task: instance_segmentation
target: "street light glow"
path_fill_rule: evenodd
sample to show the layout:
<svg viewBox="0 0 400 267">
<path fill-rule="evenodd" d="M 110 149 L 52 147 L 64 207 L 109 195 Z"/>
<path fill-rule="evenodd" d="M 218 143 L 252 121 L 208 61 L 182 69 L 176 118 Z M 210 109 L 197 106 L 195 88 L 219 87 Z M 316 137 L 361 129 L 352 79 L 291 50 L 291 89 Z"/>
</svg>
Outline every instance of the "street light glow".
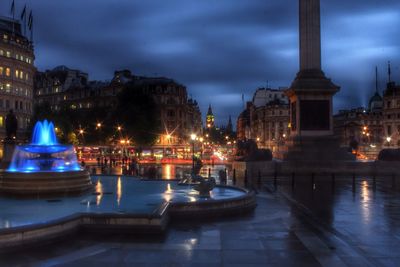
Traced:
<svg viewBox="0 0 400 267">
<path fill-rule="evenodd" d="M 192 141 L 195 141 L 197 137 L 196 134 L 192 133 L 190 136 Z"/>
</svg>

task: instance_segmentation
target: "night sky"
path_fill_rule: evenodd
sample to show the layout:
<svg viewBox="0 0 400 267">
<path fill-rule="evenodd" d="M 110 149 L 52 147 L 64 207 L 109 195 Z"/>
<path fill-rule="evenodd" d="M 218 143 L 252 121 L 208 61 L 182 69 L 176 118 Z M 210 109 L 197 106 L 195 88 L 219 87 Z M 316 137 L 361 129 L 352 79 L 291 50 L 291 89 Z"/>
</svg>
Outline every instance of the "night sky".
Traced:
<svg viewBox="0 0 400 267">
<path fill-rule="evenodd" d="M 276 88 L 289 86 L 298 70 L 298 1 L 292 0 L 117 0 L 26 0 L 28 7 L 33 8 L 36 65 L 39 70 L 50 69 L 60 64 L 87 72 L 91 79 L 110 80 L 115 69 L 129 69 L 138 75 L 170 77 L 187 86 L 189 94 L 198 100 L 204 116 L 209 103 L 213 105 L 218 124 L 225 123 L 230 113 L 235 119 L 242 109 L 242 92 L 249 101 L 257 87 L 269 85 Z M 343 88 L 335 98 L 335 109 L 364 106 L 375 87 L 375 65 L 379 67 L 380 76 L 379 83 L 382 91 L 387 80 L 387 62 L 391 59 L 393 79 L 400 83 L 400 0 L 322 0 L 322 30 L 323 68 L 328 77 Z M 0 15 L 9 15 L 11 0 L 0 2 Z M 19 16 L 25 2 L 16 0 L 16 15 Z"/>
</svg>

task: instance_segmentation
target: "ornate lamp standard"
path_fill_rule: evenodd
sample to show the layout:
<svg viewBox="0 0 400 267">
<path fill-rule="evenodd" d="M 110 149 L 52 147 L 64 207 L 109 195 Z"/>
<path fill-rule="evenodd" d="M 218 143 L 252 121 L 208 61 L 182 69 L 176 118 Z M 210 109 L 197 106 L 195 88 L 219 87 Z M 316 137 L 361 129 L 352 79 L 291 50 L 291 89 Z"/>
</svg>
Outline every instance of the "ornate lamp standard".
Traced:
<svg viewBox="0 0 400 267">
<path fill-rule="evenodd" d="M 192 133 L 190 137 L 191 137 L 192 143 L 192 174 L 194 174 L 195 163 L 194 158 L 194 157 L 195 141 L 197 137 L 196 134 Z"/>
<path fill-rule="evenodd" d="M 390 143 L 392 139 L 391 137 L 387 137 L 386 140 L 388 144 L 389 148 L 391 144 Z"/>
</svg>

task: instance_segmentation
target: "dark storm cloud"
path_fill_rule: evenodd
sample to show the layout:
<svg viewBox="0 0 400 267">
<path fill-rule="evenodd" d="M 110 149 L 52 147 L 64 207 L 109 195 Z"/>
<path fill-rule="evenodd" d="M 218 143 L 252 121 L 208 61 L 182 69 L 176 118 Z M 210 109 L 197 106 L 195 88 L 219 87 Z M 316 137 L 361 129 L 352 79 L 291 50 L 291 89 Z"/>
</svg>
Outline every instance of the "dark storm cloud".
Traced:
<svg viewBox="0 0 400 267">
<path fill-rule="evenodd" d="M 268 83 L 274 87 L 289 86 L 298 68 L 298 29 L 297 0 L 268 1 L 264 0 L 178 0 L 158 1 L 121 0 L 117 1 L 105 0 L 33 0 L 26 3 L 34 10 L 35 22 L 36 65 L 41 71 L 62 64 L 88 72 L 92 79 L 110 79 L 116 69 L 127 68 L 140 75 L 161 75 L 173 78 L 187 86 L 189 93 L 198 100 L 204 113 L 209 103 L 213 104 L 218 123 L 224 123 L 230 113 L 235 118 L 242 108 L 241 94 L 245 94 L 246 99 L 250 99 L 255 89 Z M 386 65 L 388 60 L 392 60 L 394 78 L 400 82 L 400 34 L 398 26 L 400 22 L 400 2 L 396 0 L 340 0 L 334 1 L 322 0 L 323 58 L 324 71 L 343 89 L 335 98 L 335 108 L 355 107 L 365 105 L 374 89 L 374 66 L 380 66 L 380 85 L 382 90 L 386 81 Z M 2 1 L 0 7 L 5 16 L 11 2 Z M 17 6 L 22 10 L 23 3 L 17 0 Z"/>
</svg>

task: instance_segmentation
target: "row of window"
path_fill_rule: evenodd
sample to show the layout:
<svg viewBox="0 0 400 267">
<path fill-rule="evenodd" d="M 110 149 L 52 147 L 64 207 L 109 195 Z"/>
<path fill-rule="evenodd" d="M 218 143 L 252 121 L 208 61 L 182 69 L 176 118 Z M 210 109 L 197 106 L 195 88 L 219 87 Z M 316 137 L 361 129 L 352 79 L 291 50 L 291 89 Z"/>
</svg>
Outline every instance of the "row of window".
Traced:
<svg viewBox="0 0 400 267">
<path fill-rule="evenodd" d="M 14 77 L 17 79 L 19 79 L 27 81 L 29 80 L 29 75 L 28 73 L 18 69 L 15 69 Z M 9 77 L 11 76 L 11 68 L 7 67 L 0 66 L 0 76 L 6 75 L 4 76 Z"/>
<path fill-rule="evenodd" d="M 15 59 L 16 59 L 23 62 L 30 64 L 32 64 L 33 60 L 32 58 L 25 56 L 21 54 L 16 53 L 15 55 Z M 0 56 L 4 56 L 8 58 L 9 58 L 13 57 L 12 52 L 8 50 L 6 50 L 0 49 Z"/>
<path fill-rule="evenodd" d="M 398 113 L 396 117 L 396 114 L 389 114 L 387 115 L 387 119 L 396 119 L 397 116 L 397 119 L 400 119 L 400 113 Z"/>
<path fill-rule="evenodd" d="M 390 136 L 393 134 L 392 127 L 392 125 L 387 125 L 386 131 L 387 129 L 387 135 Z M 397 132 L 400 133 L 400 125 L 397 125 Z"/>
<path fill-rule="evenodd" d="M 26 129 L 27 127 L 30 123 L 30 118 L 28 118 L 20 116 L 16 116 L 18 123 L 18 128 L 22 129 Z M 5 116 L 0 116 L 0 128 L 6 127 L 5 126 Z"/>
<path fill-rule="evenodd" d="M 400 100 L 394 101 L 393 102 L 389 100 L 390 101 L 386 101 L 386 107 L 389 108 L 395 108 L 395 107 L 399 108 L 400 106 Z M 396 106 L 394 105 L 396 102 Z"/>
<path fill-rule="evenodd" d="M 11 85 L 11 83 L 6 83 L 4 84 L 0 82 L 0 93 L 8 93 L 21 96 L 30 97 L 31 97 L 31 91 L 26 88 L 14 87 L 14 89 Z"/>
<path fill-rule="evenodd" d="M 23 111 L 30 112 L 32 107 L 30 102 L 25 102 L 16 100 L 14 101 L 8 99 L 4 99 L 0 98 L 0 109 L 4 109 L 8 110 L 9 109 L 13 109 L 17 111 Z"/>
</svg>

